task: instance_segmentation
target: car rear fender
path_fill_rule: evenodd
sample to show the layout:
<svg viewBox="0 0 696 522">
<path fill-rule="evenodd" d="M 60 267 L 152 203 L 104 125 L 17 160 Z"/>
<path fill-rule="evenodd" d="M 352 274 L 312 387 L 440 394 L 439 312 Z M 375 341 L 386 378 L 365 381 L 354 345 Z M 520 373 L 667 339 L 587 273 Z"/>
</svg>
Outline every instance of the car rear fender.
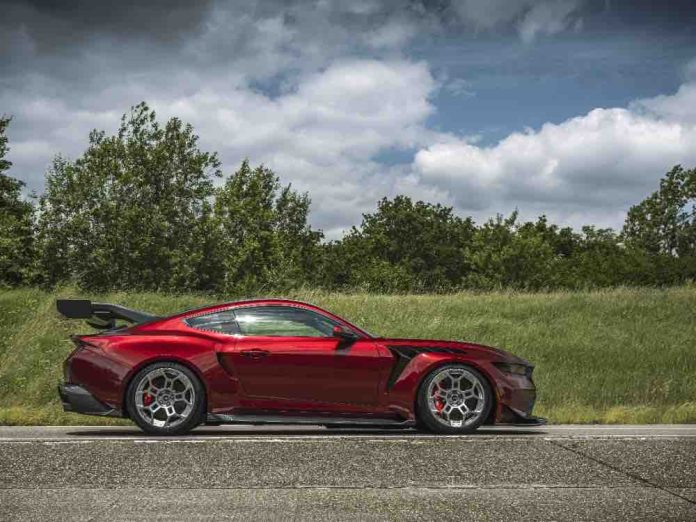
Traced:
<svg viewBox="0 0 696 522">
<path fill-rule="evenodd" d="M 128 417 L 126 395 L 134 377 L 144 368 L 154 363 L 167 362 L 176 363 L 186 367 L 194 373 L 201 383 L 204 389 L 206 397 L 206 412 L 207 410 L 207 398 L 209 394 L 208 385 L 207 381 L 199 368 L 186 359 L 175 355 L 168 354 L 168 355 L 157 356 L 146 359 L 140 362 L 135 366 L 131 370 L 123 381 L 123 388 L 121 394 L 121 400 L 123 415 Z"/>
</svg>

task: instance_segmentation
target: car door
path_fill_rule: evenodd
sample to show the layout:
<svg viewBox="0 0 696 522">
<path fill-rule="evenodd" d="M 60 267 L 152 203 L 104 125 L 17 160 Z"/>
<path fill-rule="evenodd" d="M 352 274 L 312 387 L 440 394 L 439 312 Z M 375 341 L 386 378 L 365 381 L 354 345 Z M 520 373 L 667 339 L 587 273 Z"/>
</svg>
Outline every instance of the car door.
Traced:
<svg viewBox="0 0 696 522">
<path fill-rule="evenodd" d="M 269 402 L 278 401 L 278 408 L 294 408 L 309 403 L 319 404 L 372 405 L 377 404 L 379 382 L 390 359 L 371 339 L 361 335 L 350 342 L 333 336 L 333 328 L 341 323 L 315 311 L 294 306 L 269 305 L 238 308 L 234 311 L 240 333 L 233 354 L 233 364 L 245 396 L 253 402 L 249 405 L 268 408 Z"/>
</svg>

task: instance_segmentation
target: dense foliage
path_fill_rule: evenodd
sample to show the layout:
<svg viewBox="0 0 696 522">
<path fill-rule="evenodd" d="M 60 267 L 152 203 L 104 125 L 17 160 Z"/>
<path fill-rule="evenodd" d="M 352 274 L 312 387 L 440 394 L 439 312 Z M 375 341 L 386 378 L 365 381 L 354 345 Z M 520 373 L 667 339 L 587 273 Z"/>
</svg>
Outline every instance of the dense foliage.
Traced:
<svg viewBox="0 0 696 522">
<path fill-rule="evenodd" d="M 212 178 L 220 175 L 217 155 L 199 152 L 192 127 L 173 117 L 163 128 L 156 122 L 154 113 L 142 104 L 133 109 L 128 118 L 124 117 L 117 135 L 108 137 L 102 132 L 92 131 L 87 151 L 73 163 L 57 157 L 47 175 L 46 193 L 41 197 L 38 224 L 39 265 L 44 268 L 40 273 L 47 283 L 55 283 L 65 279 L 74 279 L 87 288 L 190 290 L 200 288 L 204 281 L 207 230 L 211 214 Z"/>
<path fill-rule="evenodd" d="M 228 178 L 224 185 L 215 192 L 211 255 L 206 262 L 211 270 L 210 288 L 222 292 L 248 293 L 263 289 L 284 289 L 300 286 L 306 281 L 307 275 L 315 272 L 319 253 L 320 232 L 312 230 L 308 223 L 310 201 L 307 194 L 297 194 L 289 185 L 282 188 L 277 177 L 271 170 L 261 166 L 253 170 L 245 160 L 238 171 Z"/>
<path fill-rule="evenodd" d="M 498 216 L 480 225 L 454 214 L 451 208 L 398 196 L 380 201 L 375 212 L 364 215 L 361 225 L 348 231 L 340 241 L 323 242 L 323 234 L 309 225 L 310 197 L 281 184 L 274 172 L 263 166 L 252 168 L 247 160 L 220 184 L 213 182 L 223 176 L 217 154 L 201 151 L 193 128 L 174 117 L 161 126 L 154 112 L 143 102 L 124 116 L 116 136 L 93 130 L 86 152 L 73 162 L 57 155 L 47 174 L 46 189 L 36 207 L 21 197 L 22 183 L 4 173 L 12 166 L 6 159 L 8 118 L 0 119 L 0 285 L 76 283 L 89 290 L 160 290 L 172 292 L 198 291 L 236 295 L 278 291 L 305 286 L 332 289 L 359 289 L 381 292 L 446 292 L 461 289 L 513 288 L 526 290 L 679 284 L 696 278 L 696 171 L 677 166 L 667 174 L 654 194 L 630 209 L 622 233 L 587 226 L 578 231 L 549 223 L 544 215 L 534 222 L 520 222 L 517 214 Z"/>
<path fill-rule="evenodd" d="M 21 192 L 24 183 L 5 174 L 13 164 L 4 158 L 9 150 L 6 131 L 11 119 L 2 117 L 0 121 L 0 285 L 16 285 L 28 281 L 32 276 L 30 266 L 34 256 L 33 245 L 34 241 L 33 230 L 33 208 L 30 203 L 22 199 Z"/>
</svg>

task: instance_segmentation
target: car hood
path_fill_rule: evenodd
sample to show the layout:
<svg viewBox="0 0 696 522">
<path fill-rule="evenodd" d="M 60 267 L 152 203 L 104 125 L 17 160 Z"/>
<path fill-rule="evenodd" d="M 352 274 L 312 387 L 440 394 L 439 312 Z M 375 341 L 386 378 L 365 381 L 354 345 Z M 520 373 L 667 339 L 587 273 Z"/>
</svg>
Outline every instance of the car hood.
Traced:
<svg viewBox="0 0 696 522">
<path fill-rule="evenodd" d="M 497 355 L 500 359 L 510 363 L 523 364 L 527 366 L 535 366 L 526 360 L 502 349 L 485 345 L 465 341 L 443 340 L 419 339 L 397 338 L 379 338 L 375 340 L 388 346 L 395 347 L 401 346 L 416 347 L 421 347 L 425 348 L 430 347 L 446 348 L 454 350 L 460 350 L 467 353 L 476 352 L 491 355 Z"/>
</svg>

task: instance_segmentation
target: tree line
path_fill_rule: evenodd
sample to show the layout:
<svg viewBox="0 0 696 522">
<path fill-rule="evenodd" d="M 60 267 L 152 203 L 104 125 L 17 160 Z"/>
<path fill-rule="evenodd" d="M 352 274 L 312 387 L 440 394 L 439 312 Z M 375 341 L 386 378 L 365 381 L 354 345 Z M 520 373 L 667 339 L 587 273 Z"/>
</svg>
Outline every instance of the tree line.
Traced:
<svg viewBox="0 0 696 522">
<path fill-rule="evenodd" d="M 0 286 L 37 285 L 49 287 L 68 282 L 89 290 L 142 290 L 243 295 L 284 291 L 301 287 L 382 292 L 447 292 L 465 289 L 509 289 L 532 290 L 597 288 L 623 285 L 658 286 L 681 284 L 696 279 L 696 169 L 673 168 L 664 176 L 655 192 L 629 210 L 622 232 L 586 226 L 579 231 L 553 224 L 543 216 L 534 221 L 521 222 L 516 212 L 477 224 L 471 218 L 456 215 L 452 208 L 399 196 L 384 199 L 340 240 L 325 241 L 322 232 L 309 226 L 310 196 L 281 183 L 273 170 L 244 161 L 236 172 L 224 177 L 217 154 L 200 150 L 194 128 L 173 117 L 161 125 L 154 112 L 143 102 L 123 116 L 118 133 L 108 137 L 104 131 L 91 131 L 86 152 L 73 161 L 57 155 L 46 173 L 45 193 L 28 201 L 22 195 L 23 183 L 9 175 L 7 128 L 11 118 L 0 118 Z"/>
</svg>

